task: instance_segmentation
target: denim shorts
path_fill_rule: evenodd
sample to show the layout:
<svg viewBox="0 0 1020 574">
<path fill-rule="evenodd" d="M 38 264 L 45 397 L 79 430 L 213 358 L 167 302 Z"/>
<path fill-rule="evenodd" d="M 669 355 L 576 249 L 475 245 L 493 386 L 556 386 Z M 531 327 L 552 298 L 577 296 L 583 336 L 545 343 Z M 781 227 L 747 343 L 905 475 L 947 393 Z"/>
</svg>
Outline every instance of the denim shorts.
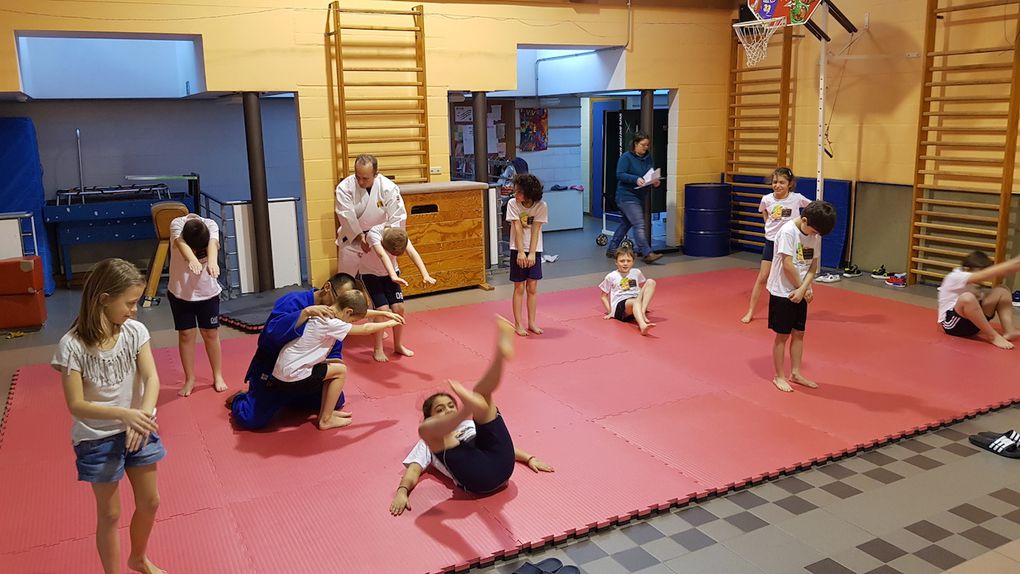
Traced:
<svg viewBox="0 0 1020 574">
<path fill-rule="evenodd" d="M 93 483 L 101 483 L 118 482 L 123 478 L 126 468 L 140 467 L 154 464 L 165 457 L 166 451 L 157 433 L 151 433 L 147 444 L 135 452 L 127 452 L 126 443 L 126 431 L 103 439 L 83 441 L 74 446 L 78 476 L 78 480 Z"/>
</svg>

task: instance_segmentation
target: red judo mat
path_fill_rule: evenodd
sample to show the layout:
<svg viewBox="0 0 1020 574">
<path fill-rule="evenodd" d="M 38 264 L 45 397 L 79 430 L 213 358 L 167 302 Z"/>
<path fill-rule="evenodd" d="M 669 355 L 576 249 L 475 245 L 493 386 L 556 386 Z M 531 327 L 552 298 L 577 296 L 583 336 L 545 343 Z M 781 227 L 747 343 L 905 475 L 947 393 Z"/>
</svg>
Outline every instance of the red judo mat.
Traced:
<svg viewBox="0 0 1020 574">
<path fill-rule="evenodd" d="M 469 382 L 482 375 L 495 341 L 494 313 L 510 314 L 507 300 L 412 314 L 405 335 L 416 356 L 375 364 L 367 341 L 348 340 L 344 353 L 350 372 L 346 391 L 354 425 L 325 433 L 314 429 L 311 413 L 284 413 L 268 432 L 233 429 L 221 395 L 212 391 L 203 352 L 198 352 L 198 390 L 186 400 L 176 394 L 182 374 L 174 347 L 155 351 L 162 385 L 158 424 L 169 455 L 158 467 L 162 505 L 149 552 L 155 562 L 175 573 L 246 572 L 269 574 L 312 571 L 399 573 L 448 571 L 515 555 L 520 551 L 804 467 L 1013 402 L 1020 394 L 1005 376 L 1016 358 L 987 344 L 943 336 L 935 323 L 935 311 L 820 285 L 809 311 L 804 369 L 821 387 L 782 394 L 771 385 L 771 333 L 767 330 L 764 306 L 750 326 L 739 324 L 755 271 L 733 270 L 661 279 L 649 314 L 657 324 L 649 337 L 639 337 L 635 325 L 603 320 L 597 288 L 539 295 L 539 317 L 546 334 L 520 338 L 496 398 L 517 445 L 551 463 L 557 472 L 540 476 L 519 465 L 507 489 L 482 500 L 468 496 L 428 472 L 411 496 L 411 509 L 401 517 L 390 517 L 387 506 L 403 471 L 401 461 L 415 441 L 422 399 L 451 378 Z M 101 572 L 94 546 L 94 502 L 87 485 L 76 482 L 67 415 L 57 373 L 44 364 L 19 369 L 0 439 L 0 560 L 10 572 Z M 227 380 L 238 389 L 257 338 L 253 336 L 223 342 Z M 131 489 L 122 484 L 125 553 Z"/>
</svg>

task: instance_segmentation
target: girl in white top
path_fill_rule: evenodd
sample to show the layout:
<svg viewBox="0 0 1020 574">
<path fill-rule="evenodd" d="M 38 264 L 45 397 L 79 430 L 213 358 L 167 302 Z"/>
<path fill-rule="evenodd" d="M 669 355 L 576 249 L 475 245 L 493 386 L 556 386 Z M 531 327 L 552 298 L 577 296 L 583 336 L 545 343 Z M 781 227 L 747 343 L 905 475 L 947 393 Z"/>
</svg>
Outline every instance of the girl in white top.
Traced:
<svg viewBox="0 0 1020 574">
<path fill-rule="evenodd" d="M 501 490 L 507 483 L 518 461 L 536 472 L 552 472 L 553 468 L 519 448 L 515 448 L 502 416 L 493 402 L 492 395 L 501 380 L 503 361 L 513 357 L 514 329 L 507 320 L 497 316 L 498 330 L 497 353 L 483 378 L 470 391 L 455 381 L 449 381 L 452 393 L 437 393 L 427 398 L 422 407 L 425 419 L 417 428 L 421 438 L 403 462 L 406 469 L 390 505 L 390 514 L 397 516 L 410 509 L 409 495 L 418 482 L 422 471 L 432 466 L 455 482 L 457 486 L 475 495 L 484 496 Z M 462 401 L 459 407 L 454 395 Z"/>
<path fill-rule="evenodd" d="M 133 570 L 153 574 L 164 573 L 148 559 L 146 549 L 159 504 L 155 463 L 166 455 L 158 436 L 155 415 L 159 382 L 146 327 L 133 319 L 145 285 L 144 278 L 133 265 L 120 259 L 107 259 L 95 265 L 86 278 L 78 317 L 60 341 L 50 364 L 60 372 L 66 402 L 73 419 L 72 434 L 79 480 L 91 483 L 97 506 L 96 544 L 105 573 L 121 572 L 119 527 L 120 499 L 117 486 L 125 471 L 132 486 L 136 508 L 130 524 L 131 547 L 127 565 Z"/>
<path fill-rule="evenodd" d="M 511 225 L 510 242 L 510 268 L 509 279 L 514 283 L 513 312 L 516 333 L 521 336 L 527 336 L 530 332 L 541 335 L 544 331 L 536 324 L 537 294 L 537 285 L 542 276 L 542 253 L 543 249 L 542 226 L 548 222 L 548 204 L 542 200 L 544 187 L 538 178 L 530 174 L 521 174 L 514 177 L 515 196 L 508 201 L 505 220 Z M 525 326 L 522 308 L 525 292 L 527 293 L 527 329 Z"/>
<path fill-rule="evenodd" d="M 779 230 L 785 223 L 800 216 L 800 210 L 811 201 L 801 194 L 791 191 L 795 186 L 796 179 L 791 169 L 786 167 L 780 167 L 773 171 L 771 184 L 773 192 L 764 196 L 758 208 L 764 219 L 764 232 L 765 236 L 759 273 L 753 286 L 748 310 L 740 321 L 746 324 L 752 320 L 762 289 L 765 285 L 770 273 L 775 249 L 774 241 Z"/>
<path fill-rule="evenodd" d="M 168 286 L 168 297 L 178 335 L 179 352 L 185 377 L 184 384 L 178 394 L 185 397 L 191 395 L 195 381 L 194 361 L 197 335 L 201 334 L 211 369 L 214 389 L 218 392 L 226 391 L 228 387 L 222 375 L 221 345 L 218 333 L 219 297 L 222 289 L 218 279 L 219 272 L 218 263 L 219 234 L 218 225 L 211 219 L 203 218 L 196 214 L 190 214 L 172 220 L 170 227 L 170 272 Z"/>
<path fill-rule="evenodd" d="M 621 246 L 615 251 L 617 269 L 607 275 L 599 286 L 601 292 L 601 300 L 606 311 L 604 319 L 616 319 L 622 321 L 634 318 L 638 324 L 640 333 L 645 336 L 655 324 L 648 321 L 647 309 L 654 295 L 656 284 L 654 279 L 646 279 L 641 271 L 633 267 L 634 261 L 634 253 L 628 246 Z"/>
</svg>

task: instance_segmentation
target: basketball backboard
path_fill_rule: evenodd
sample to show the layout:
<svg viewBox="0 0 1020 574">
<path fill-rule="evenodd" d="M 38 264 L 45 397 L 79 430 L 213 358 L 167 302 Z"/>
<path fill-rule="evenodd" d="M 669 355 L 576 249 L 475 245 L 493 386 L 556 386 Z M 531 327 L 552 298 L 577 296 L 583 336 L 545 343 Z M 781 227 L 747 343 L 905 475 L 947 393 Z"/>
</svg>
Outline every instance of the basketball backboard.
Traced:
<svg viewBox="0 0 1020 574">
<path fill-rule="evenodd" d="M 757 18 L 761 20 L 784 17 L 788 25 L 802 25 L 807 22 L 822 0 L 747 0 L 747 5 Z"/>
</svg>

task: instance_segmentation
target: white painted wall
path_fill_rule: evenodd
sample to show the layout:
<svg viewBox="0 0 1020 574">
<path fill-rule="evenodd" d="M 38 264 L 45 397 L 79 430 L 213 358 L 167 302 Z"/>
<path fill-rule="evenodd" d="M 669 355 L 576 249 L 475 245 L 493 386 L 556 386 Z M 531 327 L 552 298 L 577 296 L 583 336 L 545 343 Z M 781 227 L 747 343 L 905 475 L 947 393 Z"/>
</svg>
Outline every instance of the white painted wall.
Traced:
<svg viewBox="0 0 1020 574">
<path fill-rule="evenodd" d="M 625 52 L 621 49 L 606 50 L 598 52 L 588 50 L 540 50 L 519 48 L 517 56 L 517 90 L 490 92 L 488 97 L 524 97 L 536 95 L 536 61 L 545 58 L 577 54 L 571 57 L 539 61 L 537 93 L 538 96 L 598 92 L 610 90 L 620 90 L 625 88 L 626 64 Z"/>
</svg>

